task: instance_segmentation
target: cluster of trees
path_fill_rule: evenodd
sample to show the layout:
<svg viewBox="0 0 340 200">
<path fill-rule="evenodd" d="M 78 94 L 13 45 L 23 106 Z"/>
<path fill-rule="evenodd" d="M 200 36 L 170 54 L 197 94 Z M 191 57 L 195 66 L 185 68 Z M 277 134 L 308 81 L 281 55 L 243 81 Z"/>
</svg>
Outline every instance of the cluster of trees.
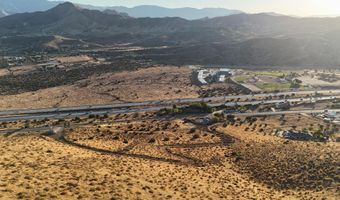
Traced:
<svg viewBox="0 0 340 200">
<path fill-rule="evenodd" d="M 187 106 L 183 107 L 178 107 L 175 105 L 174 104 L 172 108 L 167 108 L 161 109 L 158 113 L 158 115 L 172 115 L 179 114 L 198 113 L 211 113 L 214 111 L 212 107 L 208 106 L 206 103 L 200 102 L 198 103 L 193 103 Z"/>
<path fill-rule="evenodd" d="M 6 59 L 2 58 L 0 58 L 0 68 L 4 68 L 8 67 L 8 61 Z"/>
<path fill-rule="evenodd" d="M 290 88 L 295 89 L 297 89 L 301 87 L 302 81 L 298 79 L 293 79 L 295 80 L 292 80 L 290 84 L 291 84 L 290 87 Z"/>
</svg>

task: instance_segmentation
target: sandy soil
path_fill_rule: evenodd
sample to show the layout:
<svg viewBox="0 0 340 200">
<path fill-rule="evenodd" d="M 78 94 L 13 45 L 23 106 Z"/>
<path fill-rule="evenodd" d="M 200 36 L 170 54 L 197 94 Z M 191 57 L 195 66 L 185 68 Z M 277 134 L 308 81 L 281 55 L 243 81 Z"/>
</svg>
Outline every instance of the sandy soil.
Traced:
<svg viewBox="0 0 340 200">
<path fill-rule="evenodd" d="M 340 163 L 339 157 L 340 155 L 340 148 L 339 143 L 322 143 L 294 141 L 288 141 L 261 133 L 256 131 L 251 133 L 242 131 L 244 130 L 238 126 L 229 126 L 225 128 L 220 127 L 219 130 L 229 134 L 244 142 L 235 143 L 231 149 L 231 154 L 229 154 L 229 158 L 234 161 L 234 165 L 237 172 L 248 175 L 253 179 L 266 184 L 281 191 L 285 194 L 294 191 L 295 195 L 300 199 L 332 199 L 338 199 L 340 196 L 339 190 L 340 186 L 339 179 L 339 171 L 338 167 Z M 311 198 L 307 196 L 313 194 Z"/>
<path fill-rule="evenodd" d="M 0 76 L 5 76 L 10 74 L 10 71 L 8 69 L 4 68 L 0 68 Z"/>
<path fill-rule="evenodd" d="M 320 80 L 316 78 L 312 78 L 309 76 L 301 76 L 303 77 L 299 77 L 299 81 L 300 80 L 306 85 L 310 85 L 314 87 L 325 87 L 329 86 L 338 87 L 340 86 L 340 81 L 333 82 L 331 83 L 321 80 Z"/>
<path fill-rule="evenodd" d="M 339 191 L 340 185 L 339 180 L 340 148 L 339 143 L 331 142 L 325 143 L 298 141 L 286 140 L 270 135 L 278 127 L 284 130 L 296 129 L 301 130 L 305 128 L 311 128 L 315 130 L 321 125 L 328 126 L 324 123 L 310 116 L 298 115 L 286 115 L 284 124 L 279 117 L 258 118 L 255 123 L 251 124 L 243 122 L 243 118 L 234 124 L 224 124 L 216 127 L 220 131 L 235 137 L 240 142 L 236 142 L 231 149 L 230 159 L 234 159 L 234 163 L 239 173 L 247 174 L 251 177 L 261 182 L 282 190 L 297 190 L 299 198 L 306 197 L 306 191 L 312 191 L 316 192 L 314 197 L 317 199 L 338 199 L 340 194 Z"/>
<path fill-rule="evenodd" d="M 222 167 L 215 166 L 199 168 L 193 166 L 177 165 L 161 162 L 125 157 L 117 157 L 99 154 L 65 145 L 48 138 L 31 135 L 29 136 L 13 136 L 9 138 L 0 137 L 1 154 L 0 165 L 1 179 L 0 192 L 0 198 L 7 199 L 19 198 L 24 199 L 103 199 L 179 199 L 187 198 L 192 199 L 267 199 L 275 196 L 279 197 L 280 194 L 257 183 L 250 181 L 246 177 L 234 172 L 227 163 Z"/>
<path fill-rule="evenodd" d="M 85 80 L 80 81 L 73 85 L 44 89 L 34 92 L 30 92 L 14 95 L 0 96 L 0 109 L 31 108 L 70 106 L 94 104 L 114 103 L 121 102 L 131 102 L 151 100 L 165 99 L 186 98 L 197 97 L 199 88 L 192 85 L 190 80 L 191 70 L 188 68 L 166 67 L 155 67 L 134 71 L 130 71 L 118 73 L 110 73 L 91 77 Z"/>
<path fill-rule="evenodd" d="M 32 65 L 27 65 L 23 66 L 19 66 L 8 68 L 6 68 L 0 69 L 0 76 L 4 76 L 12 74 L 15 75 L 24 74 L 35 70 L 39 67 L 38 66 Z"/>
<path fill-rule="evenodd" d="M 298 131 L 303 131 L 304 129 L 311 130 L 315 131 L 319 129 L 320 125 L 327 127 L 333 127 L 333 126 L 309 115 L 301 115 L 297 114 L 291 115 L 289 114 L 284 116 L 284 118 L 281 116 L 259 117 L 255 123 L 245 123 L 238 124 L 246 119 L 243 116 L 237 124 L 236 128 L 241 131 L 245 133 L 260 133 L 263 135 L 273 135 L 273 130 L 277 129 L 286 130 L 292 130 L 294 129 Z M 253 137 L 253 135 L 250 136 Z"/>
<path fill-rule="evenodd" d="M 339 144 L 333 143 L 297 142 L 283 140 L 269 135 L 265 135 L 257 129 L 252 132 L 244 132 L 244 127 L 239 124 L 230 125 L 218 124 L 208 128 L 195 125 L 180 119 L 158 120 L 149 119 L 141 121 L 119 122 L 73 129 L 65 132 L 65 140 L 60 137 L 53 138 L 37 134 L 0 136 L 0 199 L 152 199 L 336 199 L 340 198 L 338 177 L 339 153 Z"/>
<path fill-rule="evenodd" d="M 86 62 L 93 61 L 93 58 L 90 57 L 86 55 L 81 55 L 77 56 L 71 56 L 59 57 L 55 57 L 51 59 L 58 61 L 62 63 L 75 63 Z"/>
</svg>

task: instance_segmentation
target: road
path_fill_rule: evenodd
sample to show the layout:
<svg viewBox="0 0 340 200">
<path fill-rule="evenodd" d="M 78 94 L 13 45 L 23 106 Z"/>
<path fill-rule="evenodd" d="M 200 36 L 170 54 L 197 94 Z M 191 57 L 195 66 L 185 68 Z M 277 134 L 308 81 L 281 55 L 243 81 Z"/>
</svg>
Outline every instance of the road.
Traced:
<svg viewBox="0 0 340 200">
<path fill-rule="evenodd" d="M 87 116 L 89 115 L 89 113 L 80 112 L 73 112 L 75 113 L 63 114 L 52 114 L 30 115 L 17 116 L 9 117 L 0 117 L 0 122 L 9 121 L 31 120 L 42 120 L 46 118 L 51 119 L 61 119 L 78 117 Z M 265 112 L 242 113 L 229 113 L 238 116 L 271 116 L 275 115 L 294 114 L 303 114 L 301 113 L 310 114 L 317 114 L 324 113 L 325 110 L 315 110 L 309 109 L 307 110 L 301 110 L 287 111 Z M 118 110 L 103 111 L 95 112 L 91 112 L 90 114 L 97 115 L 108 114 L 122 114 L 135 113 L 148 112 L 157 111 L 162 108 L 171 108 L 171 106 L 166 107 L 166 106 L 162 107 L 154 107 L 138 109 Z M 328 111 L 340 112 L 340 109 L 332 109 Z"/>
<path fill-rule="evenodd" d="M 157 111 L 163 108 L 170 108 L 174 105 L 179 104 L 183 105 L 196 102 L 209 102 L 213 101 L 216 102 L 220 101 L 223 103 L 208 103 L 209 106 L 237 106 L 256 105 L 273 104 L 287 101 L 291 103 L 298 102 L 310 102 L 312 98 L 297 98 L 273 100 L 252 101 L 236 102 L 225 102 L 229 99 L 245 98 L 249 99 L 251 98 L 275 96 L 298 94 L 315 94 L 315 92 L 322 94 L 337 94 L 340 90 L 328 90 L 326 91 L 308 91 L 294 92 L 274 93 L 251 95 L 227 96 L 223 97 L 200 98 L 186 99 L 182 99 L 158 101 L 151 101 L 135 103 L 130 103 L 106 105 L 83 106 L 77 107 L 53 108 L 32 109 L 4 111 L 0 112 L 0 122 L 7 121 L 32 120 L 41 120 L 46 118 L 51 119 L 59 119 L 72 118 L 92 115 L 115 114 L 121 114 L 136 113 Z M 312 99 L 315 101 L 331 100 L 335 98 L 340 98 L 340 94 L 335 96 L 313 97 Z M 283 113 L 276 112 L 272 113 L 259 113 L 260 115 L 289 114 L 288 110 L 287 112 Z M 322 111 L 310 110 L 312 111 L 302 111 L 308 113 L 312 112 L 321 113 Z M 257 115 L 253 113 L 244 113 L 244 115 Z M 295 113 L 299 113 L 299 111 L 289 111 Z"/>
<path fill-rule="evenodd" d="M 67 113 L 63 113 L 45 114 L 34 114 L 18 115 L 14 116 L 0 117 L 0 122 L 10 121 L 31 120 L 42 120 L 47 118 L 48 119 L 62 119 L 80 117 L 92 115 L 114 114 L 122 114 L 137 113 L 148 112 L 157 111 L 163 108 L 171 108 L 171 106 L 163 106 L 159 107 L 154 107 L 135 109 L 128 109 L 120 110 L 110 109 L 103 111 L 86 112 L 78 111 L 71 111 Z"/>
<path fill-rule="evenodd" d="M 176 99 L 168 100 L 149 101 L 132 103 L 121 103 L 117 104 L 97 105 L 79 106 L 71 107 L 51 108 L 29 109 L 24 109 L 10 110 L 0 111 L 0 116 L 32 114 L 60 113 L 64 113 L 68 114 L 74 112 L 83 112 L 98 111 L 116 109 L 127 109 L 137 107 L 153 107 L 157 106 L 159 107 L 177 104 L 188 104 L 198 102 L 207 102 L 205 103 L 214 102 L 225 102 L 229 100 L 236 99 L 246 99 L 263 98 L 273 96 L 286 96 L 295 94 L 296 95 L 315 95 L 316 93 L 324 95 L 333 95 L 340 94 L 340 90 L 320 90 L 316 91 L 301 91 L 291 92 L 271 93 L 248 95 L 225 96 L 219 97 L 197 98 Z M 263 103 L 260 101 L 253 101 L 252 104 L 254 105 Z M 235 103 L 229 103 L 229 106 L 235 105 Z M 272 103 L 283 102 L 281 101 L 277 101 Z M 247 105 L 246 103 L 242 105 Z M 295 100 L 298 101 L 298 99 Z M 228 106 L 228 104 L 225 105 Z"/>
<path fill-rule="evenodd" d="M 31 120 L 42 120 L 47 118 L 48 119 L 64 119 L 69 118 L 82 117 L 87 116 L 91 114 L 95 115 L 112 114 L 126 114 L 133 113 L 152 112 L 157 111 L 163 108 L 172 108 L 172 106 L 162 106 L 161 107 L 157 107 L 141 108 L 137 109 L 115 110 L 111 110 L 92 112 L 87 113 L 85 112 L 77 112 L 58 114 L 52 114 L 24 115 L 5 117 L 0 117 L 0 122 L 10 121 Z M 296 111 L 287 111 L 267 112 L 245 113 L 229 113 L 239 116 L 260 116 L 273 115 L 292 114 L 296 114 L 305 113 L 309 114 L 316 113 L 322 113 L 325 111 L 323 110 L 300 110 Z M 340 110 L 328 110 L 331 111 L 340 112 Z M 250 101 L 249 104 L 253 104 Z"/>
</svg>

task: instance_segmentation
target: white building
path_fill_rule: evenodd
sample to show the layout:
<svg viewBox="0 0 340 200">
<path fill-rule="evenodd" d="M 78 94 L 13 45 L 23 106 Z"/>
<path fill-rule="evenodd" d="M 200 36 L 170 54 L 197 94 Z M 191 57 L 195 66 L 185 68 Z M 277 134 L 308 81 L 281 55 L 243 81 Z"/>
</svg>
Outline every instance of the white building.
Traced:
<svg viewBox="0 0 340 200">
<path fill-rule="evenodd" d="M 207 72 L 209 71 L 205 69 L 203 70 L 199 70 L 198 76 L 198 80 L 202 83 L 200 84 L 208 84 L 206 80 L 205 81 L 206 76 L 206 72 Z"/>
<path fill-rule="evenodd" d="M 226 76 L 224 75 L 220 75 L 219 80 L 219 82 L 225 82 L 226 78 Z"/>
<path fill-rule="evenodd" d="M 210 68 L 208 69 L 202 69 L 198 71 L 198 79 L 201 83 L 202 84 L 208 84 L 208 81 L 207 83 L 206 78 L 210 76 L 211 77 L 213 82 L 225 82 L 226 78 L 234 74 L 233 70 L 225 68 Z"/>
</svg>

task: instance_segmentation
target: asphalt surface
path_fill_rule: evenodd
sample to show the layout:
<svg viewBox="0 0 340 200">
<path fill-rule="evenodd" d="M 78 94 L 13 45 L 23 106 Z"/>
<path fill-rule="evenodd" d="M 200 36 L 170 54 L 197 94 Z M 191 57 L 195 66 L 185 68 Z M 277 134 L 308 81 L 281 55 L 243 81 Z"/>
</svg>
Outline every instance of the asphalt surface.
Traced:
<svg viewBox="0 0 340 200">
<path fill-rule="evenodd" d="M 136 109 L 128 109 L 120 110 L 110 109 L 103 111 L 84 112 L 78 111 L 74 111 L 66 113 L 62 113 L 44 114 L 38 114 L 24 115 L 12 116 L 4 117 L 0 117 L 0 122 L 9 121 L 31 120 L 42 120 L 47 118 L 48 119 L 64 119 L 69 118 L 82 117 L 92 115 L 114 114 L 122 114 L 137 113 L 146 112 L 157 111 L 163 108 L 171 108 L 171 106 L 164 106 L 160 107 L 155 107 Z"/>
<path fill-rule="evenodd" d="M 296 95 L 315 95 L 316 93 L 324 95 L 340 95 L 340 90 L 320 90 L 316 91 L 303 91 L 289 92 L 271 93 L 261 94 L 247 95 L 225 96 L 220 97 L 198 98 L 194 98 L 178 99 L 168 100 L 150 101 L 131 103 L 110 104 L 104 105 L 93 105 L 81 106 L 69 107 L 51 108 L 29 109 L 24 109 L 8 110 L 0 111 L 0 116 L 31 114 L 61 113 L 65 113 L 68 114 L 73 112 L 77 112 L 84 111 L 82 112 L 96 111 L 116 109 L 127 109 L 135 107 L 147 107 L 164 106 L 178 104 L 186 104 L 198 102 L 207 102 L 205 103 L 214 102 L 225 102 L 229 100 L 236 99 L 247 99 L 263 97 L 286 96 L 295 94 Z M 255 101 L 251 104 L 261 104 L 263 101 L 259 101 L 256 103 Z M 230 103 L 229 106 L 235 105 L 235 103 Z M 246 103 L 242 105 L 247 105 Z"/>
<path fill-rule="evenodd" d="M 0 113 L 0 122 L 7 121 L 33 120 L 52 119 L 60 119 L 80 117 L 92 115 L 115 114 L 121 114 L 136 113 L 157 111 L 163 108 L 171 108 L 172 105 L 179 104 L 183 105 L 196 102 L 207 102 L 210 106 L 222 106 L 222 105 L 231 107 L 236 106 L 274 104 L 284 102 L 288 102 L 292 103 L 297 102 L 305 102 L 329 100 L 340 98 L 340 95 L 335 95 L 336 94 L 340 93 L 340 90 L 324 90 L 322 91 L 307 91 L 293 92 L 273 93 L 250 95 L 227 96 L 223 97 L 200 98 L 157 101 L 151 101 L 135 103 L 130 103 L 106 105 L 83 106 L 77 107 L 51 108 L 14 110 L 2 111 Z M 287 99 L 273 100 L 251 101 L 253 100 L 242 102 L 226 102 L 227 100 L 240 98 L 243 99 L 248 99 L 262 97 L 293 95 L 291 94 L 301 95 L 314 94 L 316 93 L 321 94 L 333 95 L 335 96 L 330 96 L 306 98 L 299 98 Z M 276 115 L 294 113 L 299 113 L 299 111 L 283 111 L 285 112 L 250 113 L 243 113 L 241 114 L 249 116 L 262 115 Z M 310 110 L 308 111 L 300 111 L 304 113 L 321 113 L 325 110 Z M 209 103 L 208 102 L 220 102 L 219 101 L 223 103 Z M 237 113 L 235 114 L 242 115 Z"/>
</svg>

